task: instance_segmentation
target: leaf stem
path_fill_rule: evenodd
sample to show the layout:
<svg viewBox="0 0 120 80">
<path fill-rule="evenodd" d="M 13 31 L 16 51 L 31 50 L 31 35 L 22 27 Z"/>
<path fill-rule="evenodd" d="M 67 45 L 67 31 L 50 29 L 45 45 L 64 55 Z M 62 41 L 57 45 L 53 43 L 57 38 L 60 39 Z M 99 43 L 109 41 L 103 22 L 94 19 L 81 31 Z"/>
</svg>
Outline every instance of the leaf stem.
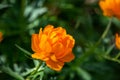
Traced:
<svg viewBox="0 0 120 80">
<path fill-rule="evenodd" d="M 15 46 L 26 54 L 26 55 L 31 56 L 31 53 L 19 46 L 20 45 L 15 44 Z"/>
<path fill-rule="evenodd" d="M 35 70 L 30 74 L 33 75 L 38 71 L 38 70 L 41 66 L 42 65 L 42 61 L 41 60 L 39 64 L 36 68 L 36 70 Z"/>
<path fill-rule="evenodd" d="M 78 65 L 77 63 L 79 63 L 79 64 L 85 60 L 86 60 L 86 58 L 90 56 L 90 55 L 94 53 L 93 51 L 94 51 L 97 46 L 101 43 L 102 39 L 104 39 L 106 36 L 111 26 L 112 20 L 112 18 L 111 18 L 106 28 L 98 41 L 97 41 L 93 47 L 92 47 L 82 55 L 80 56 L 82 57 L 78 58 L 75 64 Z"/>
<path fill-rule="evenodd" d="M 32 75 L 36 74 L 37 73 L 39 69 L 42 65 L 43 62 L 41 60 L 38 66 L 37 66 L 35 70 L 32 71 L 30 75 L 25 79 L 27 80 L 31 80 Z M 42 71 L 43 71 L 43 69 L 39 70 Z"/>
<path fill-rule="evenodd" d="M 120 52 L 116 55 L 115 59 L 118 59 L 120 56 Z"/>
<path fill-rule="evenodd" d="M 111 26 L 112 21 L 112 17 L 109 21 L 109 22 L 105 30 L 96 44 L 97 45 L 99 45 L 103 38 L 104 39 L 105 38 Z"/>
</svg>

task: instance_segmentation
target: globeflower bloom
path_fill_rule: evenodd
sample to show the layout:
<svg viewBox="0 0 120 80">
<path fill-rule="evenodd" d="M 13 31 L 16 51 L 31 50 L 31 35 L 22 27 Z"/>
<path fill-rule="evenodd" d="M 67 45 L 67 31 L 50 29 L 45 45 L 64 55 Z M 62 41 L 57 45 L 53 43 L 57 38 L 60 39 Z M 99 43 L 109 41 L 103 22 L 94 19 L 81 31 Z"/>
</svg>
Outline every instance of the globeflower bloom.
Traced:
<svg viewBox="0 0 120 80">
<path fill-rule="evenodd" d="M 61 27 L 53 28 L 55 27 L 51 25 L 47 25 L 44 29 L 43 31 L 41 27 L 39 33 L 40 34 L 33 34 L 32 37 L 32 49 L 34 52 L 34 54 L 32 54 L 32 58 L 39 59 L 43 61 L 45 61 L 47 66 L 54 70 L 59 71 L 61 70 L 65 62 L 69 62 L 73 60 L 75 56 L 74 55 L 72 52 L 72 48 L 74 47 L 75 41 L 73 37 L 71 35 L 67 34 L 65 29 Z"/>
<path fill-rule="evenodd" d="M 3 39 L 3 35 L 1 31 L 0 34 L 0 43 Z"/>
<path fill-rule="evenodd" d="M 115 40 L 115 42 L 116 48 L 120 49 L 120 37 L 118 33 L 116 33 Z"/>
<path fill-rule="evenodd" d="M 112 17 L 113 16 L 118 17 L 116 18 L 120 19 L 120 0 L 100 0 L 99 4 L 102 10 L 103 10 L 103 14 L 106 16 Z"/>
</svg>

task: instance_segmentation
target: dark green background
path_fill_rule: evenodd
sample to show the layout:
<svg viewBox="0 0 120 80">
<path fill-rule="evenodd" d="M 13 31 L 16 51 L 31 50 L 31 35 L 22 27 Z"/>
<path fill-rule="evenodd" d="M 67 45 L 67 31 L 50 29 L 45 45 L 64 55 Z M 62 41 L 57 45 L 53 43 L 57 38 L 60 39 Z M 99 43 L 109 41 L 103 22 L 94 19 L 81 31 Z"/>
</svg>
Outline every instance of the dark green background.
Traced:
<svg viewBox="0 0 120 80">
<path fill-rule="evenodd" d="M 114 18 L 110 29 L 106 37 L 96 49 L 91 52 L 93 53 L 80 60 L 82 61 L 78 61 L 80 57 L 96 43 L 102 34 L 106 27 L 109 21 L 108 17 L 103 16 L 102 11 L 99 6 L 97 0 L 0 0 L 0 30 L 3 34 L 3 40 L 0 44 L 0 57 L 3 62 L 0 62 L 0 66 L 6 65 L 10 67 L 13 71 L 14 69 L 14 64 L 17 64 L 21 69 L 22 67 L 21 73 L 24 72 L 26 67 L 28 68 L 32 68 L 34 67 L 32 59 L 29 58 L 24 55 L 24 52 L 20 51 L 15 45 L 16 44 L 27 50 L 32 53 L 33 53 L 31 49 L 31 34 L 35 33 L 39 33 L 38 32 L 41 27 L 45 28 L 44 27 L 49 24 L 56 26 L 55 27 L 61 26 L 66 29 L 67 33 L 71 34 L 75 39 L 75 45 L 73 51 L 76 57 L 74 58 L 76 59 L 69 63 L 66 63 L 61 72 L 57 72 L 50 70 L 49 69 L 45 71 L 44 80 L 120 80 L 120 65 L 119 63 L 108 60 L 103 57 L 107 49 L 113 44 L 114 44 L 114 36 L 116 32 L 119 32 L 120 26 L 120 22 L 118 19 Z M 0 80 L 16 80 L 4 72 L 0 72 Z M 115 46 L 110 54 L 112 56 L 117 55 L 118 51 Z M 95 2 L 90 2 L 93 1 Z"/>
</svg>

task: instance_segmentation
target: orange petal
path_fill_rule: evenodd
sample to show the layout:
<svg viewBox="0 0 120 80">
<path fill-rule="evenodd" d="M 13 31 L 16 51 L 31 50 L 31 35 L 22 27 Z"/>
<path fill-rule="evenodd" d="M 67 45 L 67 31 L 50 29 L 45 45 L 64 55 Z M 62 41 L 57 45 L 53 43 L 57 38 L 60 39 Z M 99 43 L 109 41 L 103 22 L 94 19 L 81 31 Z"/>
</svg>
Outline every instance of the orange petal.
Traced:
<svg viewBox="0 0 120 80">
<path fill-rule="evenodd" d="M 50 60 L 46 61 L 47 66 L 54 70 L 59 71 L 61 70 L 64 64 L 64 63 L 59 61 L 57 62 L 51 61 L 53 60 Z"/>
<path fill-rule="evenodd" d="M 38 34 L 33 34 L 32 37 L 32 43 L 31 47 L 32 45 L 32 50 L 35 52 L 40 52 L 40 49 L 38 43 L 39 45 L 39 41 Z"/>
<path fill-rule="evenodd" d="M 64 62 L 68 62 L 72 61 L 75 57 L 73 53 L 69 53 L 69 54 L 60 59 L 60 61 Z"/>
<path fill-rule="evenodd" d="M 36 53 L 32 54 L 32 58 L 39 59 L 45 61 L 49 60 L 49 59 L 45 54 L 45 52 L 40 52 L 42 53 Z"/>
<path fill-rule="evenodd" d="M 102 10 L 103 10 L 103 14 L 106 16 L 112 17 L 113 16 L 114 16 L 120 19 L 120 0 L 100 0 L 99 4 Z"/>
<path fill-rule="evenodd" d="M 44 29 L 43 33 L 47 35 L 50 33 L 51 33 L 52 29 L 53 31 L 54 26 L 50 25 L 47 25 Z"/>
<path fill-rule="evenodd" d="M 0 43 L 3 39 L 3 35 L 1 31 L 0 34 Z"/>
<path fill-rule="evenodd" d="M 64 51 L 64 45 L 63 47 L 62 43 L 59 42 L 53 45 L 53 52 L 56 53 L 62 52 L 63 49 Z"/>
<path fill-rule="evenodd" d="M 40 28 L 39 33 L 39 39 L 40 41 L 43 31 L 42 33 L 42 28 Z"/>
<path fill-rule="evenodd" d="M 55 55 L 54 54 L 50 56 L 50 57 L 52 61 L 57 62 L 58 61 Z"/>
<path fill-rule="evenodd" d="M 59 54 L 56 54 L 56 58 L 59 59 L 63 58 L 64 57 L 70 53 L 71 53 L 72 49 L 70 48 L 67 49 L 66 48 L 64 52 L 59 52 Z"/>
<path fill-rule="evenodd" d="M 72 51 L 72 49 L 75 43 L 75 41 L 72 36 L 69 35 L 66 35 L 66 37 L 62 40 L 62 43 L 60 43 L 58 44 L 58 43 L 56 43 L 57 45 L 54 46 L 56 48 L 57 51 L 55 52 L 56 53 L 55 55 L 56 55 L 57 59 L 63 58 L 61 58 L 67 55 Z M 58 47 L 60 50 L 57 49 Z M 60 45 L 61 44 L 61 45 Z M 54 51 L 55 51 L 55 50 Z M 58 51 L 58 52 L 57 52 Z"/>
<path fill-rule="evenodd" d="M 119 49 L 120 49 L 120 37 L 117 33 L 116 35 L 115 42 L 116 47 Z"/>
<path fill-rule="evenodd" d="M 48 36 L 44 34 L 41 36 L 40 44 L 39 45 L 40 49 L 44 51 L 49 52 L 51 51 L 51 46 L 48 41 L 47 42 Z"/>
<path fill-rule="evenodd" d="M 60 37 L 56 35 L 58 34 L 55 32 L 51 32 L 51 34 L 49 36 L 49 41 L 51 44 L 52 45 L 59 41 Z"/>
<path fill-rule="evenodd" d="M 47 35 L 43 34 L 41 37 L 40 42 L 40 48 L 43 48 L 45 43 L 47 42 L 47 37 L 48 39 Z"/>
<path fill-rule="evenodd" d="M 53 30 L 56 34 L 57 32 L 57 36 L 65 36 L 66 34 L 66 30 L 65 29 L 61 27 L 58 27 Z"/>
<path fill-rule="evenodd" d="M 63 52 L 65 52 L 65 47 L 61 44 L 63 43 L 58 42 L 60 43 L 55 43 L 57 44 L 53 45 L 52 50 L 56 57 L 58 59 L 67 54 Z"/>
<path fill-rule="evenodd" d="M 74 38 L 70 35 L 66 35 L 66 37 L 64 38 L 62 42 L 65 47 L 68 48 L 73 48 L 75 43 L 75 42 Z"/>
</svg>

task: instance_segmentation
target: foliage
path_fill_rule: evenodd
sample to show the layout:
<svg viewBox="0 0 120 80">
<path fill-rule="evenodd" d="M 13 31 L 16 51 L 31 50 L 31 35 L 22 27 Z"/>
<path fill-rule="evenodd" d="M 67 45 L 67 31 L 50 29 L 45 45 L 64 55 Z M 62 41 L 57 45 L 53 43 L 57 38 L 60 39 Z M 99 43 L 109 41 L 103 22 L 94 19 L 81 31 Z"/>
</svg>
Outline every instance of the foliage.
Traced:
<svg viewBox="0 0 120 80">
<path fill-rule="evenodd" d="M 43 61 L 43 65 L 38 70 L 39 72 L 35 75 L 33 76 L 33 80 L 43 80 L 97 80 L 120 80 L 119 74 L 120 68 L 119 53 L 120 55 L 119 50 L 115 48 L 114 41 L 114 36 L 117 31 L 119 33 L 120 26 L 120 22 L 117 18 L 113 18 L 111 23 L 109 23 L 109 18 L 102 15 L 102 12 L 99 7 L 98 2 L 97 0 L 1 0 L 0 3 L 0 30 L 3 34 L 3 39 L 0 43 L 0 79 L 3 80 L 24 80 L 22 77 L 27 78 L 28 74 L 34 71 L 37 66 L 39 65 L 39 61 L 33 59 L 24 52 L 31 53 L 33 53 L 31 49 L 31 35 L 34 33 L 38 33 L 40 28 L 45 26 L 49 24 L 56 26 L 61 26 L 66 29 L 67 33 L 71 35 L 75 38 L 75 45 L 73 51 L 75 55 L 75 59 L 71 62 L 64 65 L 63 69 L 59 72 L 54 71 L 45 66 L 45 64 Z M 101 36 L 104 32 L 106 30 L 107 24 L 110 24 L 110 30 L 109 28 L 106 35 L 102 39 Z M 45 67 L 43 72 L 42 73 L 43 67 Z M 17 44 L 17 47 L 14 45 Z"/>
</svg>

